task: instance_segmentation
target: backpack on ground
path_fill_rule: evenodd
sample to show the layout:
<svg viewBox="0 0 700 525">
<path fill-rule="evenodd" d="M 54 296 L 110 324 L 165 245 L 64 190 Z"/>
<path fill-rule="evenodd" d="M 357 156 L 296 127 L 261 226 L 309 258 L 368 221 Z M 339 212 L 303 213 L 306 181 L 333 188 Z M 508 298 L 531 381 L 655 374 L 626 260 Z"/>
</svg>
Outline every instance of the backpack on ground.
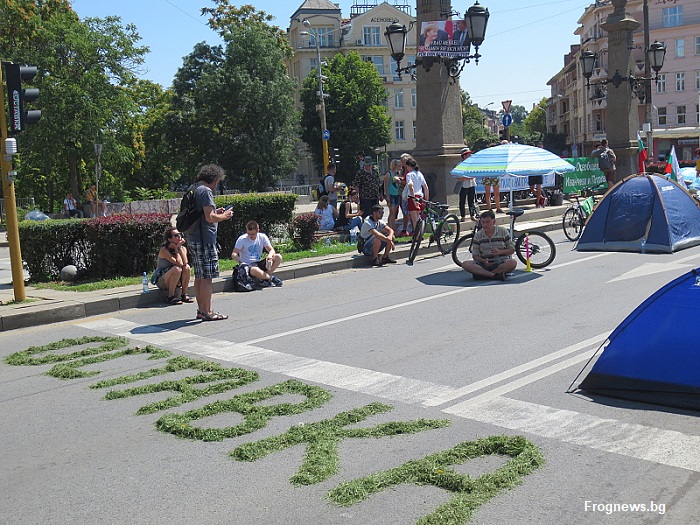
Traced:
<svg viewBox="0 0 700 525">
<path fill-rule="evenodd" d="M 197 207 L 195 191 L 195 185 L 189 187 L 183 196 L 180 206 L 180 210 L 176 218 L 176 226 L 180 232 L 184 233 L 203 216 L 203 209 L 198 209 Z"/>
<path fill-rule="evenodd" d="M 240 264 L 233 267 L 233 272 L 232 276 L 233 280 L 234 291 L 241 292 L 248 292 L 259 288 L 255 280 L 249 274 L 249 267 L 245 264 Z"/>
</svg>

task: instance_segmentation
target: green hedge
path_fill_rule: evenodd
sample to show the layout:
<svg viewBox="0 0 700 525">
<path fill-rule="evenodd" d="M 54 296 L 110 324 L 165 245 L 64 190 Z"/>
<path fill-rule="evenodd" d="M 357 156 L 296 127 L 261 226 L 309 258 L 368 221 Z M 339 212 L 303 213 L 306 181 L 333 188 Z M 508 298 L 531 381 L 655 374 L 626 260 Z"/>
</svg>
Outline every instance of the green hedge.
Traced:
<svg viewBox="0 0 700 525">
<path fill-rule="evenodd" d="M 58 278 L 63 267 L 72 263 L 78 268 L 81 278 L 109 278 L 117 276 L 138 276 L 144 271 L 151 272 L 155 266 L 159 248 L 162 244 L 163 232 L 170 224 L 171 216 L 167 214 L 141 214 L 137 215 L 117 215 L 81 220 L 22 221 L 19 225 L 19 231 L 22 257 L 33 281 L 44 281 Z"/>
<path fill-rule="evenodd" d="M 221 257 L 229 257 L 238 237 L 245 232 L 246 223 L 251 220 L 255 220 L 259 223 L 261 232 L 269 233 L 274 225 L 288 225 L 292 220 L 297 196 L 292 194 L 247 194 L 243 195 L 215 196 L 215 203 L 217 207 L 233 203 L 233 218 L 229 221 L 218 222 L 218 231 L 217 240 L 221 248 Z"/>
</svg>

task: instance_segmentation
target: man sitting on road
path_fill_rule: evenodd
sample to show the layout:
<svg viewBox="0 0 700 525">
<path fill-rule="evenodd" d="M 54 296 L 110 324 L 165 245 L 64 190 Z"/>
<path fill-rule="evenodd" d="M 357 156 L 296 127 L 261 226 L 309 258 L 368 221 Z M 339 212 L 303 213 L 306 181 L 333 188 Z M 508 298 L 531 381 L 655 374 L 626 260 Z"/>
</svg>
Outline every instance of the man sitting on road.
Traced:
<svg viewBox="0 0 700 525">
<path fill-rule="evenodd" d="M 495 222 L 495 215 L 490 209 L 481 214 L 482 229 L 478 230 L 474 236 L 472 248 L 473 261 L 467 261 L 462 264 L 463 269 L 471 273 L 475 279 L 484 278 L 490 278 L 505 281 L 507 273 L 513 271 L 517 265 L 516 261 L 510 257 L 515 251 L 508 229 L 502 226 L 497 226 Z"/>
<path fill-rule="evenodd" d="M 389 257 L 390 252 L 394 249 L 395 233 L 385 222 L 381 220 L 384 213 L 384 207 L 377 204 L 372 206 L 371 213 L 363 222 L 360 234 L 365 241 L 363 253 L 368 256 L 372 256 L 373 266 L 381 266 L 385 264 L 392 264 L 397 262 Z M 383 257 L 379 258 L 379 252 L 384 249 Z"/>
<path fill-rule="evenodd" d="M 249 275 L 258 280 L 261 287 L 268 287 L 272 286 L 277 287 L 282 286 L 283 281 L 272 275 L 282 262 L 282 256 L 275 251 L 267 235 L 260 232 L 258 223 L 255 221 L 249 221 L 246 226 L 246 234 L 241 235 L 236 242 L 232 254 L 232 258 L 240 264 L 246 264 L 249 268 Z M 267 257 L 263 259 L 262 254 L 263 250 L 267 251 Z"/>
</svg>

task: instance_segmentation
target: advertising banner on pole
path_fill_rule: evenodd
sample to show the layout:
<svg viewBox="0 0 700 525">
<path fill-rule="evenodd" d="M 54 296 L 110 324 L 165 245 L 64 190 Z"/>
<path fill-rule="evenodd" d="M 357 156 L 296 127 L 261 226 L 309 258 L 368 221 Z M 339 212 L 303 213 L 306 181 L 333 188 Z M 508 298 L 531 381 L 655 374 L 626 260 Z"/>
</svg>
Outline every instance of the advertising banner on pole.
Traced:
<svg viewBox="0 0 700 525">
<path fill-rule="evenodd" d="M 562 190 L 564 194 L 576 193 L 585 188 L 591 188 L 606 181 L 605 176 L 598 166 L 598 159 L 591 157 L 576 157 L 564 159 L 575 167 L 575 171 L 563 174 L 563 186 Z"/>
<path fill-rule="evenodd" d="M 465 20 L 461 19 L 455 21 L 447 20 L 422 22 L 417 51 L 417 57 L 439 57 L 458 58 L 468 56 L 470 52 L 468 34 Z"/>
</svg>

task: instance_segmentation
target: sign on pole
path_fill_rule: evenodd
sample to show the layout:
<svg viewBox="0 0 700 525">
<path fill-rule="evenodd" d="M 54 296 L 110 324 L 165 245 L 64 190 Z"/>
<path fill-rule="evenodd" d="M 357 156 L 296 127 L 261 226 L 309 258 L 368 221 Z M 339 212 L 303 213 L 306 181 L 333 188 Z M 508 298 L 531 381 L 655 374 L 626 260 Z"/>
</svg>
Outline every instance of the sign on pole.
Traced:
<svg viewBox="0 0 700 525">
<path fill-rule="evenodd" d="M 330 138 L 330 131 L 327 129 L 326 128 L 323 132 L 323 139 L 325 140 L 329 140 Z"/>
<path fill-rule="evenodd" d="M 504 100 L 506 101 L 502 101 L 502 103 L 503 109 L 506 114 L 510 113 L 511 103 L 512 105 L 512 100 Z"/>
<path fill-rule="evenodd" d="M 502 118 L 502 122 L 503 126 L 507 128 L 511 125 L 513 121 L 513 116 L 509 113 L 505 113 Z"/>
</svg>

